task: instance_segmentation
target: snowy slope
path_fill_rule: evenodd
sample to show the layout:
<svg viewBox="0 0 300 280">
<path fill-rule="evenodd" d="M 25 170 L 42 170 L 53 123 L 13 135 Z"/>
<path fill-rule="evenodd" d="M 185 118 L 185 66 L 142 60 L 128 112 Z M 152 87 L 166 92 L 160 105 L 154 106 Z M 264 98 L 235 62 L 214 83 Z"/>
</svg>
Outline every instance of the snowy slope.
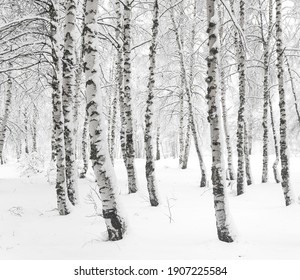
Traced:
<svg viewBox="0 0 300 280">
<path fill-rule="evenodd" d="M 238 237 L 236 243 L 228 244 L 218 241 L 216 234 L 212 194 L 210 189 L 199 189 L 200 177 L 197 159 L 192 157 L 187 170 L 179 170 L 175 159 L 167 159 L 157 162 L 157 172 L 161 206 L 154 208 L 149 206 L 144 175 L 144 160 L 136 160 L 140 190 L 137 194 L 128 195 L 126 189 L 126 172 L 121 160 L 116 160 L 116 170 L 122 207 L 127 219 L 128 227 L 125 238 L 117 242 L 106 242 L 105 225 L 100 216 L 95 216 L 94 206 L 88 198 L 90 193 L 96 197 L 91 188 L 96 186 L 92 177 L 79 181 L 80 205 L 68 216 L 59 216 L 56 210 L 56 199 L 54 186 L 48 184 L 46 174 L 18 178 L 20 171 L 17 163 L 0 166 L 0 259 L 208 259 L 300 259 L 300 205 L 297 203 L 289 207 L 285 207 L 281 185 L 273 183 L 271 169 L 269 177 L 271 183 L 249 186 L 243 196 L 236 197 L 233 190 L 228 188 L 229 207 Z M 297 197 L 300 192 L 300 175 L 297 169 L 300 163 L 300 158 L 291 158 L 293 188 Z M 261 170 L 260 157 L 252 157 L 253 174 L 256 182 L 260 182 Z"/>
</svg>

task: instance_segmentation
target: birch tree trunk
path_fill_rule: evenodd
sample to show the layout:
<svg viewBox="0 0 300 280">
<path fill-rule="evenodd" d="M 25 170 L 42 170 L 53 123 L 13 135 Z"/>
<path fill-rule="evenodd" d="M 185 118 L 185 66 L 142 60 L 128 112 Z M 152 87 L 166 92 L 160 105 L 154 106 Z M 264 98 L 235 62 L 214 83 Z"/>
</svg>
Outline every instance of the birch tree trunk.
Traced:
<svg viewBox="0 0 300 280">
<path fill-rule="evenodd" d="M 121 31 L 123 30 L 122 21 L 121 3 L 120 0 L 116 0 L 115 3 L 116 18 L 117 22 L 117 27 L 115 30 L 115 34 L 116 42 L 118 43 L 117 48 L 116 74 L 116 78 L 118 87 L 118 92 L 120 111 L 120 121 L 121 119 L 120 136 L 121 150 L 123 158 L 126 167 L 127 169 L 126 162 L 126 125 L 125 108 L 125 104 L 124 106 L 125 99 L 123 85 L 123 38 L 121 38 Z M 129 190 L 129 194 L 131 192 L 130 188 Z"/>
<path fill-rule="evenodd" d="M 181 88 L 179 95 L 179 102 L 180 106 L 179 117 L 179 167 L 183 169 L 183 164 L 185 152 L 184 154 L 184 91 L 183 89 L 184 87 L 182 82 Z M 182 79 L 180 80 L 182 81 Z"/>
<path fill-rule="evenodd" d="M 80 174 L 80 178 L 85 178 L 87 173 L 89 160 L 88 147 L 88 117 L 86 112 L 83 128 L 82 139 L 82 153 L 83 165 L 83 169 L 81 173 Z"/>
<path fill-rule="evenodd" d="M 263 128 L 263 160 L 262 179 L 262 183 L 266 183 L 268 180 L 268 163 L 269 157 L 268 146 L 269 142 L 268 135 L 269 130 L 268 119 L 268 112 L 270 95 L 269 82 L 269 60 L 270 56 L 269 52 L 270 48 L 270 42 L 272 34 L 273 16 L 273 0 L 269 0 L 269 21 L 267 38 L 266 39 L 262 36 L 263 45 L 264 71 L 264 76 L 263 87 L 264 93 L 263 116 L 263 120 L 262 124 Z M 262 11 L 260 12 L 261 20 L 261 25 L 263 25 Z M 263 29 L 262 32 L 263 35 Z"/>
<path fill-rule="evenodd" d="M 161 156 L 160 151 L 160 128 L 158 125 L 156 133 L 156 155 L 155 160 L 160 160 Z"/>
<path fill-rule="evenodd" d="M 66 12 L 64 30 L 64 39 L 63 68 L 62 90 L 64 123 L 64 133 L 66 164 L 66 174 L 68 197 L 73 205 L 77 204 L 78 197 L 77 196 L 77 170 L 75 154 L 74 124 L 73 121 L 73 105 L 75 94 L 75 35 L 76 13 L 76 4 L 75 0 L 65 0 L 65 8 Z"/>
<path fill-rule="evenodd" d="M 131 104 L 131 10 L 132 0 L 126 0 L 124 7 L 124 41 L 123 46 L 124 64 L 123 71 L 124 75 L 123 79 L 124 93 L 124 110 L 126 121 L 126 130 L 125 134 L 126 144 L 126 166 L 128 178 L 128 183 L 129 193 L 135 193 L 137 190 L 137 186 L 135 166 L 134 160 L 135 158 L 134 142 L 133 135 L 134 131 L 133 130 L 132 109 Z"/>
<path fill-rule="evenodd" d="M 276 158 L 274 162 L 272 167 L 273 169 L 274 178 L 276 182 L 276 183 L 280 183 L 280 176 L 278 170 L 278 164 L 280 159 L 278 142 L 277 137 L 274 120 L 273 109 L 271 98 L 269 95 L 269 102 L 270 114 L 272 129 L 274 142 L 275 154 Z"/>
<path fill-rule="evenodd" d="M 109 152 L 111 151 L 111 135 L 112 119 L 113 107 L 114 91 L 113 86 L 111 90 L 111 88 L 106 88 L 106 94 L 108 97 L 108 108 L 107 125 L 108 129 L 107 134 L 107 140 Z M 114 59 L 113 58 L 113 62 L 109 72 L 109 83 L 112 84 L 114 83 L 114 79 L 115 75 L 114 71 L 115 65 Z M 112 165 L 114 160 L 113 158 L 112 158 L 111 157 Z"/>
<path fill-rule="evenodd" d="M 133 193 L 137 192 L 137 188 L 136 175 L 134 161 L 135 155 L 133 135 L 133 127 L 131 103 L 131 89 L 130 85 L 131 81 L 131 19 L 131 2 L 127 0 L 122 4 L 124 7 L 123 16 L 122 18 L 121 6 L 121 0 L 116 0 L 115 5 L 117 21 L 116 35 L 116 42 L 118 42 L 118 48 L 116 68 L 119 91 L 119 97 L 120 113 L 121 125 L 120 134 L 121 150 L 127 173 L 128 181 L 128 187 L 129 193 Z M 121 31 L 123 30 L 122 35 L 121 39 Z M 123 26 L 122 28 L 122 20 L 123 18 Z"/>
<path fill-rule="evenodd" d="M 245 163 L 245 167 L 246 177 L 247 185 L 251 185 L 252 183 L 252 176 L 250 160 L 249 151 L 249 141 L 248 134 L 247 125 L 245 122 L 244 127 L 244 149 Z"/>
<path fill-rule="evenodd" d="M 158 19 L 158 13 L 159 9 L 157 0 L 155 0 L 154 3 L 153 19 L 152 34 L 152 38 L 150 48 L 149 58 L 150 62 L 149 70 L 148 91 L 148 95 L 146 103 L 145 122 L 144 140 L 145 146 L 146 160 L 146 164 L 145 168 L 146 172 L 147 185 L 149 196 L 151 206 L 158 206 L 159 203 L 157 195 L 157 190 L 155 172 L 155 165 L 153 143 L 153 114 L 154 108 L 153 104 L 154 96 L 155 74 L 156 60 L 156 54 L 157 38 L 159 22 Z"/>
<path fill-rule="evenodd" d="M 79 51 L 75 51 L 76 60 L 77 68 L 75 74 L 75 92 L 73 108 L 73 113 L 74 133 L 73 131 L 74 137 L 74 141 L 75 157 L 77 158 L 78 127 L 79 125 L 78 118 L 81 101 L 80 93 L 81 89 L 81 86 L 83 78 L 83 66 L 84 52 L 85 44 L 84 40 L 83 31 L 84 23 L 82 23 L 81 30 L 80 29 L 81 33 L 80 40 L 81 38 L 81 45 Z M 82 15 L 85 8 L 85 3 L 86 1 L 84 0 L 82 5 Z"/>
<path fill-rule="evenodd" d="M 237 182 L 237 195 L 240 195 L 244 193 L 244 188 L 245 174 L 244 169 L 245 169 L 244 146 L 244 133 L 245 115 L 244 117 L 245 111 L 245 56 L 245 52 L 241 36 L 241 34 L 238 43 L 238 62 L 239 84 L 239 105 L 237 127 L 237 151 L 238 159 Z M 244 22 L 245 2 L 244 0 L 240 0 L 240 26 L 244 32 Z"/>
<path fill-rule="evenodd" d="M 232 153 L 232 149 L 230 136 L 228 128 L 227 116 L 226 99 L 226 94 L 225 73 L 223 63 L 223 57 L 224 52 L 223 37 L 224 30 L 223 25 L 223 21 L 224 13 L 222 13 L 221 6 L 219 2 L 219 10 L 218 14 L 220 22 L 219 28 L 220 44 L 220 55 L 219 64 L 220 86 L 221 98 L 222 110 L 223 126 L 224 130 L 226 146 L 227 150 L 227 160 L 228 168 L 229 180 L 235 180 L 236 177 L 233 165 Z"/>
<path fill-rule="evenodd" d="M 67 195 L 67 190 L 65 174 L 65 158 L 64 135 L 64 124 L 62 104 L 61 79 L 61 63 L 60 65 L 61 58 L 60 54 L 59 45 L 60 40 L 58 32 L 58 8 L 53 1 L 49 10 L 51 22 L 50 25 L 51 32 L 50 36 L 52 49 L 52 62 L 54 67 L 53 74 L 52 87 L 53 91 L 52 95 L 53 101 L 53 114 L 55 138 L 56 162 L 56 188 L 58 211 L 60 215 L 68 215 L 71 211 L 71 205 L 69 199 Z"/>
<path fill-rule="evenodd" d="M 32 121 L 32 150 L 33 152 L 37 152 L 37 124 L 38 114 L 38 110 L 35 105 L 34 105 Z"/>
<path fill-rule="evenodd" d="M 268 180 L 268 160 L 269 156 L 268 149 L 268 134 L 269 130 L 268 121 L 268 112 L 269 92 L 269 73 L 268 69 L 269 59 L 268 50 L 266 46 L 264 46 L 264 80 L 263 84 L 264 92 L 263 116 L 263 120 L 262 124 L 263 128 L 263 160 L 262 179 L 262 183 L 266 183 Z"/>
<path fill-rule="evenodd" d="M 4 164 L 3 151 L 6 134 L 7 126 L 7 124 L 11 109 L 12 89 L 12 81 L 10 73 L 8 74 L 7 87 L 5 99 L 5 104 L 4 113 L 1 124 L 0 139 L 0 154 L 1 164 Z"/>
<path fill-rule="evenodd" d="M 293 203 L 293 197 L 290 184 L 289 163 L 287 141 L 287 129 L 286 110 L 286 106 L 284 84 L 283 54 L 282 33 L 282 24 L 281 20 L 282 16 L 281 12 L 282 6 L 282 0 L 276 0 L 276 45 L 277 59 L 278 81 L 279 98 L 280 118 L 280 148 L 281 170 L 281 176 L 282 180 L 281 182 L 283 190 L 285 201 L 286 206 L 287 206 Z"/>
<path fill-rule="evenodd" d="M 115 150 L 116 142 L 115 144 L 116 137 L 116 133 L 117 115 L 117 105 L 118 97 L 117 99 L 118 92 L 116 87 L 115 95 L 113 99 L 112 106 L 111 124 L 110 141 L 110 155 L 112 163 L 113 165 L 114 163 Z"/>
<path fill-rule="evenodd" d="M 194 48 L 195 46 L 196 28 L 197 8 L 197 0 L 195 0 L 193 4 L 193 20 L 191 30 L 190 52 L 189 67 L 189 87 L 191 94 L 193 91 L 194 74 L 195 54 Z M 186 169 L 187 167 L 189 156 L 191 140 L 191 128 L 188 119 L 188 124 L 187 126 L 185 142 L 181 167 L 182 169 Z"/>
<path fill-rule="evenodd" d="M 181 68 L 180 75 L 180 83 L 179 104 L 180 108 L 179 115 L 179 166 L 182 170 L 187 168 L 187 158 L 186 158 L 189 154 L 185 153 L 186 147 L 189 143 L 188 139 L 187 139 L 190 135 L 189 129 L 187 124 L 187 128 L 186 132 L 185 132 L 185 105 L 186 85 L 185 87 L 187 77 L 186 77 L 184 72 L 183 72 Z M 181 33 L 181 37 L 180 39 L 179 30 L 180 26 L 176 27 L 176 26 L 174 18 L 174 13 L 172 9 L 171 16 L 173 26 L 175 30 L 176 39 L 178 47 L 180 45 L 181 49 L 183 49 L 183 46 L 184 42 L 182 38 L 183 36 Z M 182 18 L 182 10 L 180 13 L 180 18 Z M 186 133 L 186 140 L 185 137 L 185 133 Z M 171 3 L 173 3 L 172 0 Z"/>
<path fill-rule="evenodd" d="M 217 23 L 216 21 L 217 17 L 215 13 L 216 9 L 215 4 L 216 0 L 207 0 L 208 31 L 209 39 L 208 43 L 209 49 L 209 55 L 207 58 L 208 72 L 208 76 L 206 80 L 208 84 L 208 91 L 207 95 L 208 103 L 208 117 L 210 125 L 212 157 L 212 182 L 213 186 L 214 202 L 216 221 L 217 231 L 219 240 L 226 242 L 233 242 L 234 240 L 230 230 L 230 226 L 228 216 L 226 209 L 225 186 L 225 176 L 223 168 L 222 146 L 222 142 L 220 130 L 220 118 L 221 120 L 217 90 L 218 84 L 217 76 L 218 52 L 218 36 Z"/>
<path fill-rule="evenodd" d="M 85 19 L 85 42 L 86 46 L 84 67 L 86 76 L 87 111 L 89 120 L 89 127 L 91 154 L 92 165 L 99 188 L 100 195 L 102 200 L 102 210 L 107 228 L 109 240 L 114 241 L 122 239 L 125 231 L 125 224 L 124 220 L 121 216 L 117 204 L 115 190 L 116 192 L 116 180 L 108 149 L 107 134 L 103 112 L 99 77 L 100 73 L 99 64 L 99 55 L 97 47 L 99 43 L 97 39 L 97 21 L 98 0 L 87 0 L 86 4 Z"/>
<path fill-rule="evenodd" d="M 29 150 L 28 135 L 28 114 L 26 110 L 24 113 L 23 111 L 24 123 L 24 131 L 25 147 L 25 153 L 28 154 L 29 154 Z"/>
<path fill-rule="evenodd" d="M 185 142 L 183 156 L 182 160 L 181 169 L 186 169 L 187 167 L 189 155 L 191 143 L 191 129 L 190 122 L 188 119 L 188 124 L 187 126 Z"/>
</svg>

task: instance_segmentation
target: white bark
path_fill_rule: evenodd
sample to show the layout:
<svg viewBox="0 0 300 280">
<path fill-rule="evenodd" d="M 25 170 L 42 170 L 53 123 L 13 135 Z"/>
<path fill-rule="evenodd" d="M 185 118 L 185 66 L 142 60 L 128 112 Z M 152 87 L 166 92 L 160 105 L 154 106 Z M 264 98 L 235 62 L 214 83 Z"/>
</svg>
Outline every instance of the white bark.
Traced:
<svg viewBox="0 0 300 280">
<path fill-rule="evenodd" d="M 263 51 L 264 75 L 264 79 L 263 83 L 264 93 L 263 116 L 263 120 L 262 124 L 263 128 L 263 160 L 262 179 L 262 183 L 266 183 L 268 180 L 268 166 L 269 154 L 268 149 L 269 139 L 268 134 L 269 130 L 268 117 L 268 112 L 270 95 L 269 82 L 269 69 L 270 47 L 270 42 L 272 34 L 273 16 L 273 0 L 269 0 L 269 15 L 268 30 L 267 37 L 263 36 L 263 30 L 262 30 Z M 263 21 L 262 15 L 262 11 L 260 12 L 261 22 L 261 28 L 263 29 Z"/>
<path fill-rule="evenodd" d="M 59 44 L 60 40 L 58 30 L 58 8 L 54 3 L 50 7 L 50 27 L 51 31 L 50 36 L 52 48 L 52 61 L 54 70 L 53 73 L 52 87 L 53 91 L 52 95 L 53 101 L 53 110 L 54 132 L 55 143 L 56 163 L 56 177 L 56 189 L 58 210 L 60 215 L 68 215 L 71 211 L 71 207 L 69 199 L 67 195 L 67 191 L 65 169 L 65 158 L 64 135 L 64 125 L 62 103 L 61 80 L 61 57 L 60 53 Z"/>
<path fill-rule="evenodd" d="M 77 177 L 77 168 L 75 154 L 75 142 L 74 131 L 73 114 L 75 91 L 75 35 L 76 13 L 76 0 L 65 0 L 65 6 L 66 14 L 65 18 L 64 35 L 63 69 L 62 91 L 63 103 L 64 127 L 64 133 L 66 164 L 66 175 L 68 196 L 72 204 L 75 205 L 78 201 L 77 186 L 78 182 Z"/>
<path fill-rule="evenodd" d="M 240 35 L 238 42 L 238 62 L 239 84 L 239 105 L 237 125 L 237 151 L 238 159 L 237 182 L 237 195 L 240 195 L 244 193 L 245 171 L 244 172 L 245 166 L 244 149 L 244 135 L 245 115 L 244 117 L 245 111 L 245 73 L 246 69 L 245 64 L 245 51 L 242 39 Z M 240 0 L 240 26 L 244 32 L 245 0 Z"/>
<path fill-rule="evenodd" d="M 123 71 L 124 103 L 124 112 L 126 120 L 126 129 L 125 133 L 126 145 L 126 156 L 125 163 L 127 171 L 128 179 L 128 185 L 129 193 L 135 193 L 137 190 L 137 184 L 135 167 L 134 158 L 135 160 L 134 139 L 134 135 L 132 115 L 131 94 L 132 96 L 131 89 L 131 10 L 132 0 L 125 0 L 123 19 L 124 17 L 124 26 L 123 30 L 124 34 L 123 52 L 124 58 Z"/>
<path fill-rule="evenodd" d="M 276 0 L 276 45 L 277 59 L 278 81 L 279 98 L 280 118 L 280 148 L 281 170 L 281 176 L 282 180 L 281 182 L 285 200 L 286 207 L 287 206 L 293 203 L 293 195 L 291 190 L 290 181 L 290 176 L 287 140 L 287 130 L 286 107 L 286 99 L 284 87 L 284 75 L 283 60 L 283 56 L 282 31 L 282 20 L 281 22 L 282 14 L 282 0 Z"/>
<path fill-rule="evenodd" d="M 156 0 L 154 2 L 153 20 L 152 33 L 152 38 L 150 48 L 149 56 L 150 64 L 149 69 L 148 92 L 147 102 L 145 116 L 145 125 L 144 138 L 146 158 L 146 164 L 145 168 L 146 172 L 147 185 L 149 196 L 151 206 L 158 206 L 159 204 L 157 194 L 157 190 L 155 172 L 154 150 L 153 145 L 153 115 L 154 107 L 153 103 L 154 99 L 155 72 L 156 62 L 156 56 L 157 38 L 159 22 L 158 19 L 158 14 L 159 10 L 158 5 L 158 1 Z"/>
<path fill-rule="evenodd" d="M 85 41 L 86 45 L 85 58 L 86 89 L 87 103 L 87 111 L 89 119 L 89 127 L 91 154 L 91 159 L 93 168 L 99 189 L 100 194 L 102 201 L 102 210 L 108 232 L 109 240 L 113 241 L 122 239 L 125 231 L 125 224 L 124 219 L 120 215 L 116 199 L 116 180 L 108 149 L 107 134 L 103 112 L 99 76 L 100 72 L 99 65 L 99 59 L 97 33 L 97 20 L 98 0 L 87 0 L 85 16 Z"/>
<path fill-rule="evenodd" d="M 222 148 L 223 142 L 221 138 L 221 121 L 218 93 L 218 78 L 217 74 L 218 70 L 217 68 L 218 60 L 218 36 L 217 23 L 214 19 L 216 9 L 215 0 L 207 0 L 208 30 L 207 30 L 209 37 L 209 54 L 207 58 L 208 72 L 208 76 L 206 80 L 208 84 L 208 91 L 207 95 L 208 103 L 208 117 L 210 124 L 211 143 L 212 155 L 212 177 L 216 223 L 218 236 L 221 241 L 228 242 L 233 242 L 234 240 L 230 228 L 228 214 L 226 210 L 225 185 L 225 173 L 223 169 L 223 161 Z"/>
</svg>

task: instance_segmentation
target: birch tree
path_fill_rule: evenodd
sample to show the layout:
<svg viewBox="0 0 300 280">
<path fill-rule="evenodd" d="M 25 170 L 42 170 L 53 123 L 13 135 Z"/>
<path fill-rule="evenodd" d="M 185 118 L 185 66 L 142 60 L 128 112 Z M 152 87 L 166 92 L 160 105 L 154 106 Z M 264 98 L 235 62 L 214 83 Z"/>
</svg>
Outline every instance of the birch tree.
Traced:
<svg viewBox="0 0 300 280">
<path fill-rule="evenodd" d="M 218 238 L 222 241 L 227 242 L 233 242 L 234 240 L 231 232 L 227 211 L 226 213 L 225 182 L 225 176 L 223 168 L 224 164 L 222 154 L 222 142 L 220 130 L 221 126 L 220 122 L 221 118 L 220 114 L 218 94 L 218 82 L 217 78 L 218 50 L 219 40 L 217 24 L 218 18 L 216 11 L 216 0 L 207 0 L 207 7 L 208 29 L 207 31 L 209 38 L 208 38 L 209 54 L 207 58 L 208 75 L 206 80 L 208 84 L 207 92 L 208 106 L 208 117 L 210 125 L 212 160 L 212 173 L 211 177 L 213 186 L 214 202 Z"/>
<path fill-rule="evenodd" d="M 88 169 L 89 163 L 88 143 L 88 117 L 86 112 L 84 123 L 83 125 L 82 140 L 81 142 L 82 150 L 83 168 L 80 174 L 80 178 L 85 178 Z"/>
<path fill-rule="evenodd" d="M 126 129 L 125 133 L 126 145 L 126 166 L 128 177 L 128 183 L 129 193 L 135 193 L 137 190 L 137 185 L 135 165 L 134 161 L 135 157 L 134 142 L 133 120 L 132 119 L 131 81 L 131 10 L 132 0 L 126 0 L 124 7 L 124 37 L 123 50 L 124 60 L 123 71 L 124 75 L 123 79 L 124 95 L 124 105 L 126 121 Z"/>
<path fill-rule="evenodd" d="M 98 76 L 100 73 L 98 46 L 99 42 L 97 38 L 97 26 L 98 0 L 87 0 L 86 4 L 84 33 L 85 39 L 85 60 L 84 67 L 86 78 L 87 111 L 89 120 L 90 150 L 90 155 L 102 202 L 102 213 L 106 224 L 109 240 L 114 241 L 122 239 L 125 231 L 125 223 L 118 208 L 116 196 L 116 180 L 108 149 L 107 135 L 103 113 L 100 82 Z"/>
<path fill-rule="evenodd" d="M 52 95 L 54 130 L 55 141 L 56 161 L 56 189 L 58 210 L 60 215 L 68 215 L 71 211 L 71 204 L 69 200 L 67 192 L 66 177 L 65 149 L 64 142 L 64 124 L 62 102 L 62 96 L 61 73 L 62 69 L 61 62 L 61 55 L 59 43 L 60 41 L 58 26 L 58 4 L 52 1 L 49 7 L 50 25 L 50 32 L 51 48 L 53 68 L 53 73 L 52 88 L 53 92 Z"/>
<path fill-rule="evenodd" d="M 159 203 L 157 195 L 157 190 L 155 174 L 155 165 L 153 143 L 153 115 L 154 107 L 153 103 L 154 97 L 155 73 L 156 61 L 156 56 L 157 38 L 159 22 L 158 17 L 159 8 L 158 5 L 158 0 L 154 0 L 153 20 L 152 33 L 152 41 L 151 41 L 149 57 L 150 63 L 149 69 L 148 92 L 147 102 L 145 116 L 145 129 L 144 136 L 146 159 L 146 164 L 145 168 L 146 172 L 147 185 L 150 201 L 151 206 L 158 206 Z"/>
<path fill-rule="evenodd" d="M 245 111 L 245 86 L 246 88 L 245 80 L 246 82 L 245 75 L 246 68 L 245 63 L 245 51 L 242 39 L 242 35 L 240 34 L 238 42 L 238 63 L 239 85 L 239 105 L 237 125 L 237 151 L 238 159 L 237 182 L 237 195 L 240 195 L 244 193 L 245 170 L 244 145 L 244 135 L 245 115 L 244 117 Z M 245 5 L 245 0 L 239 0 L 240 12 L 240 25 L 243 32 L 244 30 Z"/>
<path fill-rule="evenodd" d="M 133 133 L 133 127 L 131 97 L 131 9 L 132 1 L 128 0 L 122 2 L 124 9 L 122 18 L 121 8 L 121 1 L 118 0 L 115 2 L 117 18 L 116 39 L 118 43 L 117 72 L 119 91 L 120 110 L 121 122 L 121 129 L 120 134 L 121 148 L 123 153 L 123 157 L 127 172 L 129 194 L 137 192 L 137 184 L 135 166 L 134 160 L 135 156 Z M 122 20 L 123 18 L 123 27 L 122 24 Z"/>
<path fill-rule="evenodd" d="M 75 94 L 75 44 L 76 4 L 75 0 L 65 0 L 65 9 L 66 13 L 65 17 L 64 34 L 64 49 L 62 63 L 63 61 L 63 71 L 62 88 L 63 104 L 64 126 L 64 133 L 66 164 L 66 174 L 68 195 L 70 200 L 74 206 L 77 202 L 77 169 L 75 156 L 74 125 L 72 117 L 73 117 L 73 106 Z"/>
<path fill-rule="evenodd" d="M 286 207 L 287 206 L 293 203 L 293 195 L 291 190 L 290 181 L 290 176 L 287 140 L 287 130 L 286 107 L 286 97 L 284 87 L 284 76 L 283 59 L 283 55 L 282 30 L 282 0 L 276 0 L 276 42 L 277 62 L 278 82 L 279 98 L 280 120 L 280 148 L 281 170 L 281 176 L 282 180 L 281 182 L 285 200 Z"/>
<path fill-rule="evenodd" d="M 262 183 L 266 183 L 268 180 L 268 159 L 269 161 L 268 144 L 269 144 L 268 137 L 269 128 L 268 121 L 268 112 L 270 95 L 269 82 L 269 75 L 270 43 L 272 35 L 273 15 L 273 0 L 269 0 L 268 3 L 269 7 L 268 26 L 268 31 L 266 36 L 264 35 L 263 28 L 263 18 L 262 11 L 260 11 L 261 25 L 262 40 L 263 48 L 263 56 L 264 74 L 263 87 L 264 93 L 263 116 L 263 120 L 262 124 L 263 128 L 263 160 L 262 179 Z"/>
<path fill-rule="evenodd" d="M 273 136 L 274 143 L 275 155 L 276 157 L 272 167 L 275 181 L 277 182 L 275 183 L 280 183 L 280 175 L 278 171 L 278 166 L 280 159 L 279 150 L 278 139 L 277 135 L 276 130 L 274 119 L 273 107 L 272 103 L 271 96 L 269 96 L 269 106 L 270 112 L 271 124 Z"/>
</svg>

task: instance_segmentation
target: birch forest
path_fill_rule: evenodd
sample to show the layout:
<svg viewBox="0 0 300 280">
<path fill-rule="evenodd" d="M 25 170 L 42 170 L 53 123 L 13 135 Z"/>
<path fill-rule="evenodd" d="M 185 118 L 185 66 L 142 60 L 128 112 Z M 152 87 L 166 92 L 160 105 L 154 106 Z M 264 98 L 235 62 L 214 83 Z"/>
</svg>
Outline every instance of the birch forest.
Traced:
<svg viewBox="0 0 300 280">
<path fill-rule="evenodd" d="M 300 2 L 295 0 L 49 0 L 0 0 L 0 259 L 218 259 L 299 259 L 300 211 L 300 107 Z"/>
</svg>

